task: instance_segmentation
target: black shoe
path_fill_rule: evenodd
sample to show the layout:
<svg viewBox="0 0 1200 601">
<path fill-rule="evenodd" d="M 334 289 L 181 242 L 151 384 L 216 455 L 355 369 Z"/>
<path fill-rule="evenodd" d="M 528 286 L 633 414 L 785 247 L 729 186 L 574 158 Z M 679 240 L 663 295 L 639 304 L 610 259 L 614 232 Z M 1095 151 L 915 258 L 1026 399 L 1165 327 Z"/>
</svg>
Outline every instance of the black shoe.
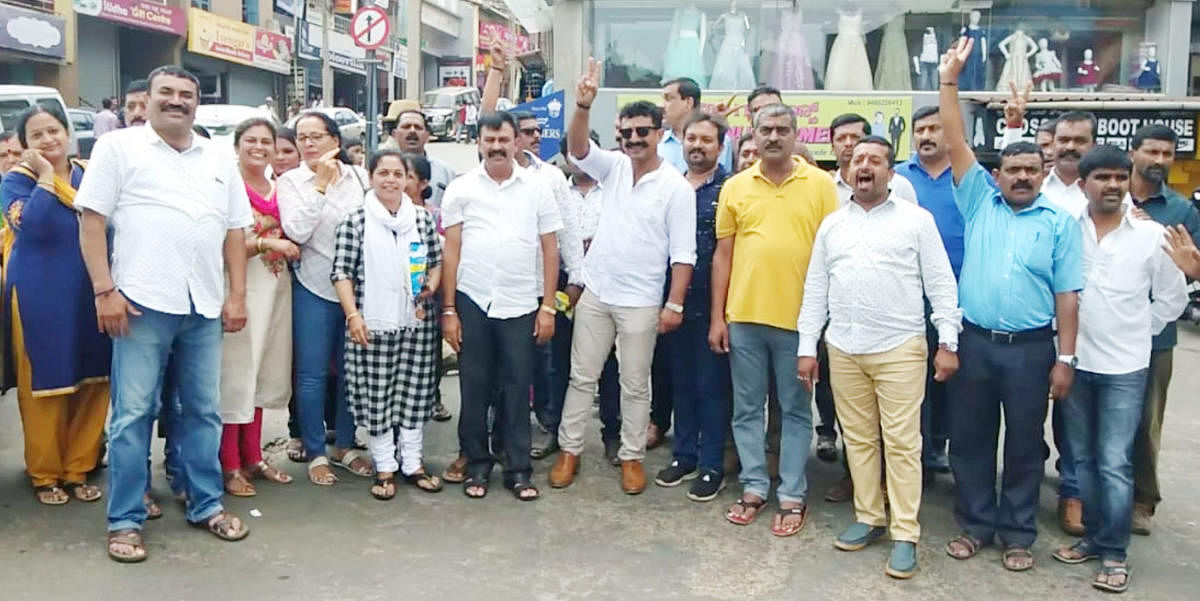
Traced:
<svg viewBox="0 0 1200 601">
<path fill-rule="evenodd" d="M 720 492 L 725 486 L 723 475 L 719 472 L 715 470 L 705 470 L 698 478 L 693 481 L 687 494 L 688 499 L 698 502 L 705 502 L 710 501 L 717 497 Z"/>
<path fill-rule="evenodd" d="M 531 446 L 530 455 L 531 459 L 542 459 L 550 456 L 556 453 L 560 449 L 557 437 L 557 432 L 548 431 L 539 424 L 533 428 L 533 438 Z"/>
<path fill-rule="evenodd" d="M 817 457 L 824 462 L 836 462 L 838 458 L 838 454 L 836 442 L 836 436 L 819 436 L 816 451 Z"/>
<path fill-rule="evenodd" d="M 452 419 L 452 415 L 448 409 L 439 401 L 434 404 L 432 418 L 434 421 L 443 422 Z"/>
<path fill-rule="evenodd" d="M 699 473 L 694 465 L 688 466 L 681 464 L 678 460 L 674 460 L 670 465 L 659 472 L 655 480 L 656 485 L 667 487 L 673 487 L 690 480 L 697 478 Z"/>
<path fill-rule="evenodd" d="M 617 439 L 612 440 L 606 440 L 603 442 L 605 450 L 604 455 L 607 460 L 613 467 L 620 466 L 621 462 L 619 458 L 620 441 Z"/>
<path fill-rule="evenodd" d="M 930 455 L 924 466 L 926 470 L 938 473 L 950 473 L 951 469 L 947 454 L 943 452 L 933 451 Z"/>
</svg>

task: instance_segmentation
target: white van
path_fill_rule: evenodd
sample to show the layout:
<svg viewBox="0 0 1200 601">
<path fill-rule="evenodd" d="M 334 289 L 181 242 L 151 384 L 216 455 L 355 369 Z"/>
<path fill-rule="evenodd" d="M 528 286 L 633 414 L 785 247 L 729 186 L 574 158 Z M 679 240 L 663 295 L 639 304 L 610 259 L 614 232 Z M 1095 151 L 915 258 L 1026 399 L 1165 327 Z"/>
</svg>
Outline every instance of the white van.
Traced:
<svg viewBox="0 0 1200 601">
<path fill-rule="evenodd" d="M 48 107 L 56 107 L 64 116 L 68 115 L 66 106 L 58 90 L 52 87 L 20 85 L 0 85 L 0 131 L 8 131 L 15 128 L 20 114 L 28 108 L 36 104 Z M 70 143 L 69 152 L 72 157 L 78 154 L 77 138 L 69 115 L 67 121 L 70 132 Z"/>
</svg>

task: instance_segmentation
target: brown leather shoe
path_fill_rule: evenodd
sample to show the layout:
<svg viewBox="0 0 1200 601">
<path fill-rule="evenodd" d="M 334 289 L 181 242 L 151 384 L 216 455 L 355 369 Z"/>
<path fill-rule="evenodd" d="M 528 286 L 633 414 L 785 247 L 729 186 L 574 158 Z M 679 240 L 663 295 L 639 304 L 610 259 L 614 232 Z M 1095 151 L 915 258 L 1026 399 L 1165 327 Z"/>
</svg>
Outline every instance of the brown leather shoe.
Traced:
<svg viewBox="0 0 1200 601">
<path fill-rule="evenodd" d="M 627 494 L 633 495 L 642 493 L 646 486 L 646 479 L 642 462 L 638 460 L 626 460 L 622 462 L 622 469 L 621 488 Z"/>
<path fill-rule="evenodd" d="M 1081 500 L 1072 498 L 1064 498 L 1059 500 L 1058 513 L 1060 525 L 1063 531 L 1073 536 L 1083 536 L 1085 532 L 1084 526 L 1082 520 L 1082 504 Z"/>
<path fill-rule="evenodd" d="M 580 459 L 579 455 L 573 454 L 562 450 L 558 455 L 554 464 L 549 473 L 549 484 L 554 488 L 564 488 L 571 485 L 579 468 Z"/>
</svg>

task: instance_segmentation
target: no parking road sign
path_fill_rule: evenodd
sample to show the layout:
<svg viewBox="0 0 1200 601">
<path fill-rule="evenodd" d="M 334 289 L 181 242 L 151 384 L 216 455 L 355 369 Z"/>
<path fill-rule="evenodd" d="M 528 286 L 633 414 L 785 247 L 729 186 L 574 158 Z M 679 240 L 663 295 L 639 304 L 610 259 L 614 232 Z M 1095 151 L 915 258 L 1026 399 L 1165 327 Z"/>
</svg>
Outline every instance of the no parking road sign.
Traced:
<svg viewBox="0 0 1200 601">
<path fill-rule="evenodd" d="M 357 11 L 352 18 L 350 25 L 350 34 L 357 46 L 369 50 L 377 49 L 386 43 L 391 28 L 386 13 L 382 8 L 375 6 L 365 6 Z"/>
</svg>

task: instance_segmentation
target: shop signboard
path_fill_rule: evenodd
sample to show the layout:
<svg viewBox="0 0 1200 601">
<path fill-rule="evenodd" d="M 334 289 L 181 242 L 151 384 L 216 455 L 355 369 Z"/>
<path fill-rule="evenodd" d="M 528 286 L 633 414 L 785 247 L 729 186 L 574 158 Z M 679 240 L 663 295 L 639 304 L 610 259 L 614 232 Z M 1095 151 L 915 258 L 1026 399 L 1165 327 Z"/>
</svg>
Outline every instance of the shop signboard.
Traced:
<svg viewBox="0 0 1200 601">
<path fill-rule="evenodd" d="M 188 14 L 188 51 L 236 63 L 281 73 L 289 73 L 292 53 L 290 40 L 286 37 L 248 24 L 223 17 L 192 7 Z"/>
<path fill-rule="evenodd" d="M 1200 158 L 1196 144 L 1197 110 L 1103 110 L 1092 111 L 1097 119 L 1095 138 L 1096 144 L 1108 144 L 1124 150 L 1130 149 L 1133 137 L 1137 130 L 1146 125 L 1157 124 L 1167 126 L 1178 135 L 1177 154 Z M 1005 127 L 1002 110 L 988 109 L 984 137 L 985 146 L 982 150 L 999 151 Z M 1023 136 L 1032 141 L 1041 126 L 1064 111 L 1058 110 L 1031 108 L 1026 113 Z"/>
<path fill-rule="evenodd" d="M 793 109 L 797 120 L 797 139 L 804 143 L 817 161 L 836 161 L 832 148 L 829 127 L 834 118 L 845 113 L 857 113 L 866 118 L 871 125 L 873 133 L 889 139 L 893 144 L 898 161 L 907 159 L 910 153 L 912 96 L 872 95 L 847 96 L 837 95 L 784 93 L 782 102 Z M 728 117 L 729 139 L 736 140 L 751 127 L 747 111 L 740 109 Z M 617 95 L 617 109 L 632 101 L 646 100 L 660 106 L 662 102 L 662 93 L 629 93 Z M 724 101 L 730 98 L 728 92 L 706 92 L 701 96 L 711 102 L 702 103 L 705 110 L 712 110 L 712 100 Z M 739 94 L 734 104 L 743 104 L 746 96 Z"/>
<path fill-rule="evenodd" d="M 528 112 L 535 116 L 541 129 L 541 142 L 539 156 L 542 160 L 547 161 L 559 154 L 561 140 L 565 134 L 565 96 L 564 91 L 560 90 L 553 93 L 513 107 L 512 112 Z"/>
<path fill-rule="evenodd" d="M 76 13 L 87 15 L 133 27 L 177 35 L 184 35 L 187 30 L 186 14 L 182 7 L 159 3 L 151 0 L 74 0 L 73 5 Z"/>
<path fill-rule="evenodd" d="M 488 50 L 498 41 L 504 44 L 510 56 L 517 56 L 525 54 L 533 50 L 531 41 L 528 36 L 516 33 L 502 24 L 486 22 L 481 22 L 479 26 L 479 35 L 478 48 Z"/>
<path fill-rule="evenodd" d="M 362 61 L 365 56 L 365 51 L 354 43 L 353 38 L 346 34 L 332 30 L 328 32 L 330 44 L 329 59 L 332 66 L 342 71 L 365 75 L 366 71 Z M 311 23 L 301 24 L 298 49 L 301 57 L 311 60 L 321 61 L 321 26 Z"/>
<path fill-rule="evenodd" d="M 65 20 L 54 15 L 24 9 L 0 3 L 0 48 L 56 59 L 64 59 L 66 55 L 65 36 Z"/>
</svg>

